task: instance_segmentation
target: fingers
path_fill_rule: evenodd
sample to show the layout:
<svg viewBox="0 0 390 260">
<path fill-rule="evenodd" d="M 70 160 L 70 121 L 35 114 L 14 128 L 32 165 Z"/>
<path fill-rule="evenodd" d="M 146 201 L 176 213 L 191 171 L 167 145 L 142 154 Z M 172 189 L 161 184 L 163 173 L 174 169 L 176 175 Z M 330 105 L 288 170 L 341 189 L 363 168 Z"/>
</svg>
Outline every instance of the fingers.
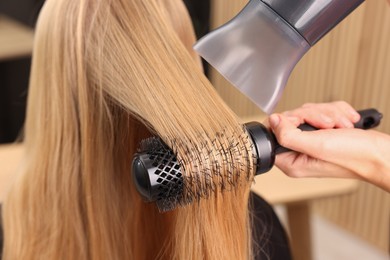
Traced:
<svg viewBox="0 0 390 260">
<path fill-rule="evenodd" d="M 286 116 L 287 120 L 289 120 L 291 124 L 292 124 L 296 127 L 297 127 L 302 124 L 303 124 L 303 123 L 299 117 L 291 116 Z M 263 123 L 263 125 L 264 125 L 268 128 L 270 128 L 270 117 L 266 119 Z"/>
<path fill-rule="evenodd" d="M 279 144 L 294 151 L 295 151 L 313 156 L 320 159 L 318 152 L 324 150 L 324 147 L 327 142 L 324 142 L 324 138 L 319 134 L 320 130 L 312 132 L 308 132 L 300 130 L 297 126 L 292 123 L 286 116 L 279 114 L 274 114 L 270 116 L 269 121 L 270 126 L 277 139 Z"/>
<path fill-rule="evenodd" d="M 347 103 L 343 101 L 336 101 L 338 102 L 315 104 L 309 103 L 304 105 L 300 108 L 290 111 L 284 112 L 283 114 L 290 117 L 296 117 L 300 119 L 301 123 L 306 123 L 310 124 L 315 127 L 324 129 L 331 128 L 353 128 L 353 124 L 360 119 L 360 115 Z"/>
<path fill-rule="evenodd" d="M 290 152 L 288 153 L 280 154 L 276 157 L 275 164 L 278 168 L 288 176 L 293 178 L 312 177 L 320 177 L 341 178 L 345 178 L 362 179 L 360 176 L 344 167 L 324 161 L 307 156 L 307 155 L 294 152 Z"/>
<path fill-rule="evenodd" d="M 275 165 L 290 177 L 329 177 L 360 178 L 353 170 L 343 166 L 345 160 L 338 161 L 335 150 L 339 150 L 340 139 L 335 142 L 329 142 L 333 132 L 343 130 L 320 130 L 312 132 L 306 132 L 298 129 L 293 122 L 283 115 L 279 114 L 272 114 L 269 119 L 269 124 L 277 139 L 280 145 L 281 145 L 294 151 L 277 155 Z M 336 155 L 336 159 L 331 157 Z M 325 160 L 330 157 L 331 160 Z"/>
<path fill-rule="evenodd" d="M 296 141 L 297 136 L 301 135 L 301 130 L 297 128 L 297 125 L 290 121 L 287 117 L 280 114 L 274 114 L 269 117 L 269 124 L 277 139 L 280 145 L 293 150 L 297 151 L 299 151 L 295 149 L 298 144 Z"/>
<path fill-rule="evenodd" d="M 360 163 L 364 161 L 361 151 L 363 150 L 358 147 L 354 148 L 357 139 L 359 144 L 371 153 L 370 145 L 363 140 L 370 139 L 362 136 L 365 131 L 357 129 L 330 129 L 307 132 L 301 130 L 290 120 L 286 116 L 279 114 L 272 114 L 269 119 L 269 124 L 277 139 L 279 144 L 294 151 L 277 155 L 275 164 L 290 177 L 332 177 L 355 178 L 361 178 L 362 175 L 357 173 L 359 169 L 367 169 Z"/>
<path fill-rule="evenodd" d="M 269 118 L 270 126 L 279 144 L 294 151 L 337 165 L 341 166 L 359 174 L 364 176 L 364 172 L 372 172 L 378 163 L 374 159 L 378 157 L 378 147 L 381 146 L 378 141 L 375 141 L 376 131 L 367 131 L 359 129 L 326 129 L 314 131 L 302 131 L 294 126 L 286 117 L 280 114 L 274 114 Z"/>
</svg>

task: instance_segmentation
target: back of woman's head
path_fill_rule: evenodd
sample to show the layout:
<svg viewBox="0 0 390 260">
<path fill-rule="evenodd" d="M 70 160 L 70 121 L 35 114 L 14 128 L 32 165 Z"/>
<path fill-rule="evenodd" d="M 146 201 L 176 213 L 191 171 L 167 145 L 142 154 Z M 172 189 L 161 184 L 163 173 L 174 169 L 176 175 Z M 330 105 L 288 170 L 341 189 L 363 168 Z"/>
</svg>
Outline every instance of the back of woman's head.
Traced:
<svg viewBox="0 0 390 260">
<path fill-rule="evenodd" d="M 25 140 L 26 154 L 19 176 L 5 204 L 4 213 L 5 240 L 4 259 L 153 259 L 157 258 L 176 259 L 244 259 L 250 257 L 250 243 L 247 216 L 247 200 L 253 172 L 251 148 L 246 136 L 235 116 L 222 101 L 200 70 L 198 61 L 192 58 L 186 46 L 193 30 L 188 26 L 189 39 L 182 27 L 189 23 L 180 0 L 176 4 L 185 22 L 179 27 L 176 18 L 170 15 L 176 1 L 100 0 L 47 0 L 40 15 L 36 31 L 29 93 Z M 131 183 L 130 162 L 141 140 L 153 134 L 157 135 L 176 152 L 183 169 L 185 185 L 184 198 L 193 204 L 161 215 L 152 204 L 144 204 Z"/>
</svg>

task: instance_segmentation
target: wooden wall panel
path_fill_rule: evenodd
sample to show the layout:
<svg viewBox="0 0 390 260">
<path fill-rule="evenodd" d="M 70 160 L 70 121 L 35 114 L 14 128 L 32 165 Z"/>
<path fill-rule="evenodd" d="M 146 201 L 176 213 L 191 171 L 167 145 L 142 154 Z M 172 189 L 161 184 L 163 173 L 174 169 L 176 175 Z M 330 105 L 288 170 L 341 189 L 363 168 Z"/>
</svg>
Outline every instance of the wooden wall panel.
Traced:
<svg viewBox="0 0 390 260">
<path fill-rule="evenodd" d="M 390 133 L 390 61 L 390 8 L 385 1 L 368 1 L 364 7 L 363 23 L 361 26 L 361 36 L 359 40 L 359 49 L 353 84 L 350 88 L 351 103 L 357 108 L 372 107 L 376 107 L 383 113 L 385 117 L 379 130 Z M 316 209 L 322 214 L 345 228 L 353 233 L 358 235 L 384 251 L 388 250 L 389 245 L 390 217 L 390 195 L 371 185 L 367 184 L 362 184 L 358 192 L 352 196 L 336 200 L 328 200 L 317 204 Z"/>
<path fill-rule="evenodd" d="M 390 133 L 390 6 L 383 0 L 378 1 L 367 1 L 330 33 L 311 49 L 299 63 L 292 73 L 281 101 L 276 110 L 281 111 L 296 108 L 307 102 L 323 102 L 339 100 L 344 100 L 349 102 L 358 109 L 370 107 L 375 107 L 384 113 L 385 118 L 379 130 Z M 337 199 L 329 199 L 316 203 L 315 210 L 324 216 L 383 250 L 388 250 L 390 223 L 390 195 L 371 185 L 362 183 L 357 193 Z M 216 72 L 212 71 L 212 81 L 222 97 L 239 116 L 248 116 L 262 113 L 261 111 Z M 224 23 L 240 11 L 247 1 L 241 0 L 212 0 L 212 24 L 214 28 Z"/>
</svg>

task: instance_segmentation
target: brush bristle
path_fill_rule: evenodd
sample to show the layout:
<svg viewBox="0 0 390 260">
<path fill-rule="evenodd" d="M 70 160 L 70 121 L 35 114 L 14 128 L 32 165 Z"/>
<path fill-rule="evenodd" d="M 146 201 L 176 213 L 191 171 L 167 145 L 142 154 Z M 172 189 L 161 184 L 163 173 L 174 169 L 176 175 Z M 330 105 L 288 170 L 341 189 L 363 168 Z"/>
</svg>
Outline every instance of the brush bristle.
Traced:
<svg viewBox="0 0 390 260">
<path fill-rule="evenodd" d="M 221 192 L 233 190 L 241 185 L 242 180 L 246 183 L 253 180 L 253 163 L 256 159 L 251 152 L 252 146 L 251 142 L 246 134 L 232 135 L 229 139 L 224 131 L 216 134 L 214 138 L 203 136 L 199 139 L 205 141 L 197 144 L 190 141 L 185 141 L 171 140 L 170 147 L 163 142 L 160 138 L 154 137 L 143 140 L 140 145 L 140 152 L 148 155 L 148 159 L 152 161 L 153 169 L 148 173 L 153 175 L 151 179 L 156 179 L 156 185 L 152 186 L 157 197 L 156 204 L 160 212 L 170 211 L 179 206 L 184 206 L 197 201 L 203 198 L 207 198 L 215 192 Z M 178 159 L 178 152 L 180 149 L 182 156 Z M 246 176 L 241 176 L 242 173 L 246 173 Z M 219 140 L 224 139 L 224 144 Z M 175 151 L 170 148 L 174 147 Z"/>
<path fill-rule="evenodd" d="M 242 185 L 246 185 L 253 180 L 253 168 L 256 161 L 256 156 L 252 153 L 253 145 L 245 131 L 239 131 L 232 133 L 227 133 L 224 129 L 212 136 L 203 133 L 197 140 L 202 140 L 202 142 L 195 143 L 190 140 L 188 141 L 178 140 L 170 145 L 181 152 L 176 152 L 179 163 L 183 172 L 183 195 L 179 203 L 181 206 L 197 202 L 201 199 L 207 199 L 215 193 L 235 190 Z"/>
</svg>

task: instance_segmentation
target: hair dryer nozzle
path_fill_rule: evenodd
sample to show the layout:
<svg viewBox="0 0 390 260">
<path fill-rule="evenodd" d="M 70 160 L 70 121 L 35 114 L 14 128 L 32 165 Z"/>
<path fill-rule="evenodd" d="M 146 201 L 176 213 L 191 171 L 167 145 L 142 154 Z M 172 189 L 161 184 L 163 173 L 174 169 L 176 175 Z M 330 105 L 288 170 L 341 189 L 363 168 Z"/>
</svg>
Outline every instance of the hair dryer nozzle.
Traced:
<svg viewBox="0 0 390 260">
<path fill-rule="evenodd" d="M 271 113 L 279 100 L 281 96 L 291 72 L 297 63 L 309 49 L 311 47 L 302 36 L 273 10 L 263 2 L 259 0 L 251 0 L 245 8 L 234 18 L 226 24 L 208 34 L 197 42 L 194 48 L 200 55 L 223 75 L 228 80 L 267 114 Z"/>
</svg>

